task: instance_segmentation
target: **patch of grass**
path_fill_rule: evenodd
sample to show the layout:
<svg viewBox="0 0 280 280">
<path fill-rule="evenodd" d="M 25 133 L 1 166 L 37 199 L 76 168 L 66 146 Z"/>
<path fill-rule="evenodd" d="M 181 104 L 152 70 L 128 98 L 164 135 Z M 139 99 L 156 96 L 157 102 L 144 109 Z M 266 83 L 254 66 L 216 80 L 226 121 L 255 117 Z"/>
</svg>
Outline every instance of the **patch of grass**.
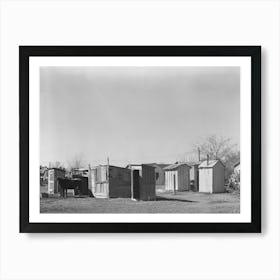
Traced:
<svg viewBox="0 0 280 280">
<path fill-rule="evenodd" d="M 129 199 L 122 198 L 108 199 L 85 197 L 84 198 L 70 197 L 65 199 L 61 198 L 41 198 L 40 205 L 40 209 L 41 213 L 240 213 L 240 195 L 232 193 L 209 194 L 193 192 L 179 192 L 175 194 L 169 193 L 160 193 L 155 201 L 133 201 Z"/>
</svg>

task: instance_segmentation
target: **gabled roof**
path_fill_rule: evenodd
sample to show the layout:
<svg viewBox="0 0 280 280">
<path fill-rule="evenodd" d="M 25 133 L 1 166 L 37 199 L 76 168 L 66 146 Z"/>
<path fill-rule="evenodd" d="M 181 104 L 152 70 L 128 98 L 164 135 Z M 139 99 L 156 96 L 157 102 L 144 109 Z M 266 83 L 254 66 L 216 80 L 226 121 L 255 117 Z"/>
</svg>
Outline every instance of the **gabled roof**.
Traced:
<svg viewBox="0 0 280 280">
<path fill-rule="evenodd" d="M 181 166 L 185 166 L 189 167 L 189 165 L 185 163 L 175 163 L 177 164 L 173 164 L 166 167 L 163 169 L 167 171 L 168 170 L 174 170 Z"/>
<path fill-rule="evenodd" d="M 199 166 L 199 168 L 210 168 L 214 167 L 219 161 L 224 167 L 224 164 L 219 160 L 204 160 Z"/>
</svg>

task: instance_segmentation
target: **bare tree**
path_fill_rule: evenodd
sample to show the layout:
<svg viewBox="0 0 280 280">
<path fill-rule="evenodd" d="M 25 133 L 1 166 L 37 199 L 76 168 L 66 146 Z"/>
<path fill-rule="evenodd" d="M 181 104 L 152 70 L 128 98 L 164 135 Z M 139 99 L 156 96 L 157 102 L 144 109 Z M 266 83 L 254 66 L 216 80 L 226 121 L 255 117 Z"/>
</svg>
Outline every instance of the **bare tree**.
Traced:
<svg viewBox="0 0 280 280">
<path fill-rule="evenodd" d="M 64 165 L 62 165 L 64 164 L 58 161 L 54 162 L 49 162 L 49 168 L 56 168 L 65 169 Z"/>
<path fill-rule="evenodd" d="M 201 141 L 201 142 L 194 145 L 194 149 L 197 151 L 200 151 L 201 159 L 206 159 L 207 155 L 209 155 L 210 159 L 219 159 L 225 164 L 226 168 L 227 175 L 228 175 L 232 172 L 234 164 L 238 162 L 240 159 L 240 152 L 238 149 L 236 144 L 233 144 L 231 139 L 229 138 L 225 138 L 220 136 L 212 135 Z"/>
<path fill-rule="evenodd" d="M 223 161 L 227 158 L 229 154 L 231 154 L 233 150 L 236 150 L 236 145 L 232 143 L 231 139 L 229 138 L 225 138 L 220 136 L 212 135 L 201 141 L 201 142 L 194 145 L 195 150 L 199 150 L 202 158 L 206 158 L 208 154 L 211 159 L 219 159 Z"/>
<path fill-rule="evenodd" d="M 72 160 L 68 161 L 68 168 L 70 171 L 74 169 L 78 169 L 84 167 L 85 165 L 83 155 L 79 154 L 81 155 L 76 155 Z"/>
<path fill-rule="evenodd" d="M 54 167 L 57 168 L 62 168 L 63 170 L 64 166 L 61 162 L 57 161 L 54 163 Z"/>
</svg>

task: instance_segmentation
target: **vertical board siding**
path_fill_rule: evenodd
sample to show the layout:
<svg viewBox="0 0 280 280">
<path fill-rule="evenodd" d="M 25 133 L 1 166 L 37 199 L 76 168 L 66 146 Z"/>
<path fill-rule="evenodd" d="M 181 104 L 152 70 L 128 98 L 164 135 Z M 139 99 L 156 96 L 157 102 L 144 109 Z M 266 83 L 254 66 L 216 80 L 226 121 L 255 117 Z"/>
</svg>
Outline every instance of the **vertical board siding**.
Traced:
<svg viewBox="0 0 280 280">
<path fill-rule="evenodd" d="M 109 198 L 108 183 L 107 166 L 98 166 L 90 173 L 94 176 L 92 176 L 92 180 L 94 180 L 94 182 L 92 182 L 92 187 L 93 185 L 92 192 L 95 197 L 107 198 L 108 196 Z"/>
<path fill-rule="evenodd" d="M 48 194 L 55 194 L 60 193 L 60 187 L 59 183 L 57 179 L 60 178 L 65 178 L 65 171 L 57 169 L 49 169 L 48 172 Z"/>
<path fill-rule="evenodd" d="M 211 168 L 203 168 L 199 170 L 199 191 L 201 192 L 212 193 L 213 191 L 213 169 Z"/>
<path fill-rule="evenodd" d="M 213 192 L 217 193 L 224 192 L 225 190 L 225 169 L 223 165 L 219 162 L 218 162 L 215 166 L 213 170 L 214 174 L 213 179 Z"/>
<path fill-rule="evenodd" d="M 219 161 L 215 164 L 216 165 L 206 168 L 199 168 L 199 192 L 216 193 L 224 192 L 225 190 L 225 168 L 223 164 Z"/>
<path fill-rule="evenodd" d="M 54 170 L 52 169 L 53 170 L 48 170 L 48 193 L 50 194 L 54 194 Z"/>
<path fill-rule="evenodd" d="M 190 169 L 189 166 L 185 165 L 180 165 L 182 166 L 178 166 L 175 170 L 165 170 L 165 190 L 168 191 L 174 191 L 174 186 L 175 188 L 175 190 L 182 191 L 186 191 L 190 189 L 189 170 Z M 174 179 L 175 177 L 175 181 L 174 183 Z M 174 185 L 175 183 L 175 187 Z"/>
</svg>

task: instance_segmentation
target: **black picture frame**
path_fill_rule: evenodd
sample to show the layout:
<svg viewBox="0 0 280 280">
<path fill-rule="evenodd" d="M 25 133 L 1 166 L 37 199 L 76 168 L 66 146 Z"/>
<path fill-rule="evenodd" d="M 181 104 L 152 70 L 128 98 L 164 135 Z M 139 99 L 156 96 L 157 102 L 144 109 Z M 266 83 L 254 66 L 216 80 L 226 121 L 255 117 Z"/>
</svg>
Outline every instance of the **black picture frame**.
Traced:
<svg viewBox="0 0 280 280">
<path fill-rule="evenodd" d="M 261 233 L 261 46 L 19 46 L 19 106 L 20 128 L 20 233 L 27 233 L 126 233 L 251 233 Z M 33 56 L 219 56 L 246 56 L 251 57 L 251 183 L 251 223 L 31 223 L 29 220 L 29 58 Z"/>
</svg>

